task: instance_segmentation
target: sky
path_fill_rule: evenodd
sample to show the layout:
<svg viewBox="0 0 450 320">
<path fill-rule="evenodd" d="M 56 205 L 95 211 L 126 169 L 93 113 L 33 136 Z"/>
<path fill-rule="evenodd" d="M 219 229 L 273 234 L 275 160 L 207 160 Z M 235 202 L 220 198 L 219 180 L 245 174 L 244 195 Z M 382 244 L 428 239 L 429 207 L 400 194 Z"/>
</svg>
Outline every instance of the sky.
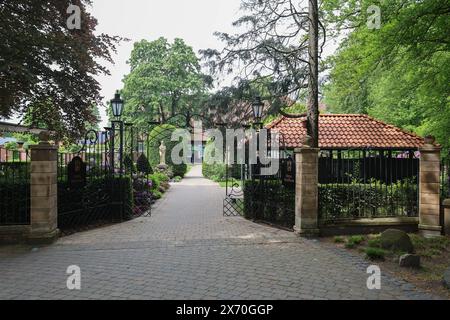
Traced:
<svg viewBox="0 0 450 320">
<path fill-rule="evenodd" d="M 233 28 L 230 24 L 239 17 L 240 0 L 116 0 L 93 0 L 93 7 L 88 9 L 98 21 L 96 33 L 106 33 L 110 35 L 115 35 L 127 38 L 131 40 L 118 46 L 118 54 L 113 56 L 115 65 L 105 64 L 111 72 L 111 76 L 102 76 L 96 77 L 102 87 L 102 94 L 105 103 L 113 98 L 114 92 L 118 89 L 123 88 L 122 78 L 129 73 L 129 67 L 126 62 L 130 57 L 134 42 L 144 39 L 153 40 L 163 36 L 171 41 L 176 38 L 181 38 L 197 52 L 201 49 L 212 48 L 221 49 L 221 42 L 216 39 L 213 33 L 219 31 L 231 32 Z M 102 119 L 102 127 L 107 125 L 107 118 L 104 108 L 100 108 Z"/>
</svg>

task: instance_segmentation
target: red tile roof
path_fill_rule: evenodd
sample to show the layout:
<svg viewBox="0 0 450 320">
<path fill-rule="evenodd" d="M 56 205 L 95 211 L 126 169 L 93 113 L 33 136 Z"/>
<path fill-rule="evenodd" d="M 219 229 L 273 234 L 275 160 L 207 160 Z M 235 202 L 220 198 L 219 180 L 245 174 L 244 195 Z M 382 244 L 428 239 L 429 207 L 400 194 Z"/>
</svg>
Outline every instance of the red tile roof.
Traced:
<svg viewBox="0 0 450 320">
<path fill-rule="evenodd" d="M 424 145 L 424 139 L 412 133 L 408 132 L 365 115 L 353 114 L 321 114 L 319 118 L 319 147 L 324 148 L 416 148 Z M 306 134 L 306 130 L 303 126 L 303 122 L 307 118 L 289 118 L 282 116 L 266 127 L 275 131 L 281 132 L 284 142 L 285 147 L 290 148 L 296 148 L 301 146 L 303 139 Z"/>
</svg>

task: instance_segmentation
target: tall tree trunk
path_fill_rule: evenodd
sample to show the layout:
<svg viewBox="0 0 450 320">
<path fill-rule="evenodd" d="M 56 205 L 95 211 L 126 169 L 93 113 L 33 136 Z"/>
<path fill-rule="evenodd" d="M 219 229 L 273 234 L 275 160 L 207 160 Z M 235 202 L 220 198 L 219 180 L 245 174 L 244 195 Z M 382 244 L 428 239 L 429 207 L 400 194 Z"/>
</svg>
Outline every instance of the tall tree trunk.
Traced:
<svg viewBox="0 0 450 320">
<path fill-rule="evenodd" d="M 179 98 L 179 94 L 176 92 L 175 91 L 172 95 L 171 108 L 171 115 L 172 117 L 175 116 L 177 109 Z"/>
<path fill-rule="evenodd" d="M 319 112 L 318 89 L 318 49 L 318 39 L 319 35 L 318 32 L 319 25 L 318 18 L 318 0 L 309 0 L 309 73 L 309 80 L 308 89 L 309 93 L 308 102 L 307 120 L 308 124 L 308 134 L 312 139 L 312 147 L 318 147 L 319 143 Z"/>
<path fill-rule="evenodd" d="M 166 121 L 166 117 L 165 116 L 163 104 L 160 101 L 159 106 L 160 121 L 163 123 L 167 122 Z"/>
</svg>

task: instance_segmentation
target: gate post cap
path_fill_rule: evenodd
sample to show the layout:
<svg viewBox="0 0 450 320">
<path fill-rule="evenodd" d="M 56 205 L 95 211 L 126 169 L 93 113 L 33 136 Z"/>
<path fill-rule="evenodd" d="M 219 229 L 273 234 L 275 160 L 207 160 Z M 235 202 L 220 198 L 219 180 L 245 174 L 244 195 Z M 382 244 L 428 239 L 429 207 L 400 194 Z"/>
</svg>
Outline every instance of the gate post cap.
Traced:
<svg viewBox="0 0 450 320">
<path fill-rule="evenodd" d="M 450 199 L 445 199 L 443 202 L 443 206 L 447 208 L 450 208 Z"/>
<path fill-rule="evenodd" d="M 436 140 L 434 136 L 430 135 L 427 135 L 424 139 L 425 144 L 432 145 L 433 145 Z"/>
</svg>

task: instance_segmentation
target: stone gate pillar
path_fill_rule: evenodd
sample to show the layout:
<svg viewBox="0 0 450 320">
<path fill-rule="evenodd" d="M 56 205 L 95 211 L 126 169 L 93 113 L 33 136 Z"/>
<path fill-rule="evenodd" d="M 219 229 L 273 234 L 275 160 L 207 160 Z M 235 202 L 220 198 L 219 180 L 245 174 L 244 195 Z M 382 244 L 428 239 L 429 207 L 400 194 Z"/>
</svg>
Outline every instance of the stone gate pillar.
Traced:
<svg viewBox="0 0 450 320">
<path fill-rule="evenodd" d="M 419 230 L 421 234 L 428 237 L 439 236 L 441 235 L 442 228 L 440 224 L 440 153 L 441 147 L 434 145 L 434 138 L 428 136 L 425 140 L 425 145 L 420 148 L 420 163 L 419 186 Z"/>
<path fill-rule="evenodd" d="M 31 218 L 31 224 L 29 241 L 33 243 L 52 243 L 58 236 L 59 232 L 57 228 L 57 153 L 58 147 L 51 145 L 48 141 L 48 134 L 42 133 L 39 137 L 41 141 L 38 145 L 31 146 L 31 190 L 30 194 L 31 198 L 31 206 L 30 210 Z"/>
<path fill-rule="evenodd" d="M 295 225 L 294 230 L 298 235 L 306 237 L 313 237 L 319 235 L 318 222 L 318 154 L 320 149 L 311 147 L 304 145 L 303 147 L 294 150 L 296 163 L 296 182 L 295 213 Z"/>
</svg>

